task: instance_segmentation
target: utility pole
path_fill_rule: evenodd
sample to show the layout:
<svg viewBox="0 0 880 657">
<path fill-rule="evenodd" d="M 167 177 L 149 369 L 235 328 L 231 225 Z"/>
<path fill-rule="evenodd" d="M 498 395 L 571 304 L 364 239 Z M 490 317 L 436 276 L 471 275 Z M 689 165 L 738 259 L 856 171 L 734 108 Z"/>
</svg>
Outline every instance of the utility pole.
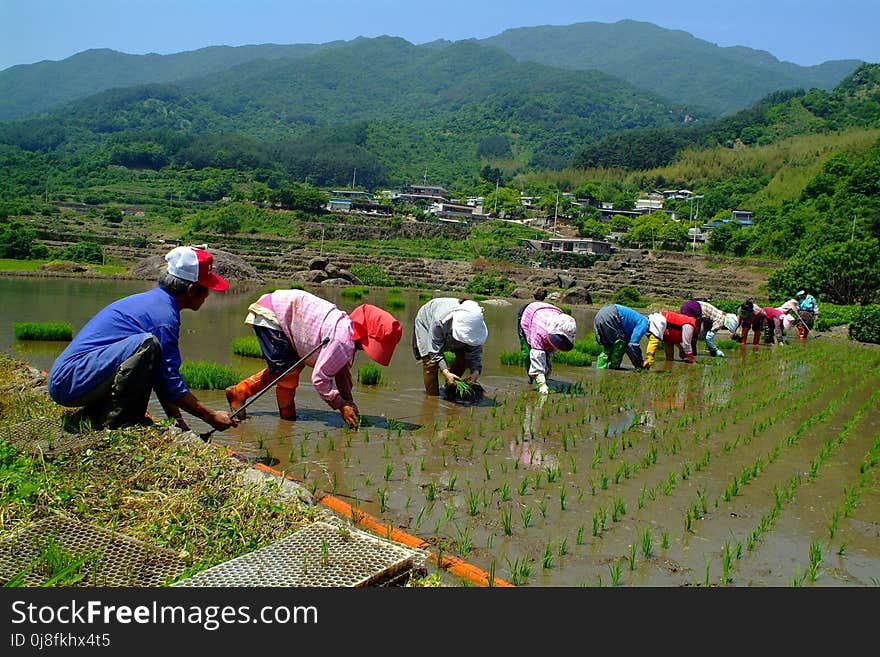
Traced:
<svg viewBox="0 0 880 657">
<path fill-rule="evenodd" d="M 427 176 L 428 168 L 426 165 L 424 177 L 423 181 L 426 186 L 427 184 Z"/>
<path fill-rule="evenodd" d="M 497 218 L 497 213 L 498 197 L 499 181 L 500 180 L 496 179 L 495 201 L 494 202 L 494 213 Z"/>
<path fill-rule="evenodd" d="M 854 216 L 853 220 L 851 238 L 851 242 L 854 241 L 854 233 L 856 221 L 856 217 Z"/>
<path fill-rule="evenodd" d="M 554 235 L 558 235 L 557 228 L 558 209 L 559 201 L 559 191 L 557 190 L 556 194 L 556 198 L 554 214 L 554 218 L 553 231 Z"/>
<path fill-rule="evenodd" d="M 352 184 L 352 188 L 353 190 L 355 186 L 356 176 L 356 168 L 354 168 L 353 175 Z"/>
</svg>

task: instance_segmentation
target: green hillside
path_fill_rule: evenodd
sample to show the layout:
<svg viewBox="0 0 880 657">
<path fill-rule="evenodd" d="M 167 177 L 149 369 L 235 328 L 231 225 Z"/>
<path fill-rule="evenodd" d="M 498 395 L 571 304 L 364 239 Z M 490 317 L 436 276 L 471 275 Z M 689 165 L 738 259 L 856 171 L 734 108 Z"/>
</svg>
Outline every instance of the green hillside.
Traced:
<svg viewBox="0 0 880 657">
<path fill-rule="evenodd" d="M 641 89 L 658 93 L 673 103 L 719 115 L 747 107 L 770 92 L 791 88 L 813 88 L 830 89 L 858 66 L 858 61 L 834 61 L 807 68 L 778 60 L 768 53 L 742 47 L 721 48 L 685 33 L 635 21 L 621 21 L 613 24 L 583 23 L 566 26 L 526 27 L 507 31 L 478 43 L 502 49 L 517 59 L 570 70 L 596 70 L 629 82 Z M 87 50 L 63 60 L 16 66 L 0 71 L 0 121 L 36 116 L 57 106 L 114 88 L 150 84 L 176 84 L 233 69 L 249 62 L 265 62 L 271 70 L 273 62 L 301 59 L 338 49 L 346 50 L 363 39 L 316 44 L 217 46 L 168 55 L 132 55 L 105 49 Z M 437 52 L 452 45 L 440 40 L 417 47 L 419 51 Z M 425 69 L 426 80 L 435 74 Z M 368 69 L 370 62 L 359 62 Z"/>
<path fill-rule="evenodd" d="M 107 49 L 87 50 L 60 61 L 44 61 L 29 65 L 13 66 L 0 72 L 0 121 L 37 115 L 55 106 L 90 96 L 109 89 L 146 84 L 168 84 L 224 70 L 249 61 L 304 57 L 325 48 L 335 47 L 344 42 L 331 42 L 326 44 L 264 45 L 232 47 L 216 46 L 170 55 L 132 55 Z"/>
<path fill-rule="evenodd" d="M 499 47 L 521 61 L 531 61 L 578 70 L 595 69 L 625 80 L 640 88 L 653 91 L 673 101 L 695 107 L 703 107 L 719 115 L 748 107 L 772 91 L 800 88 L 832 89 L 862 62 L 852 60 L 834 61 L 808 67 L 779 61 L 769 53 L 739 46 L 720 47 L 683 31 L 665 29 L 650 23 L 624 20 L 612 24 L 588 22 L 564 26 L 527 27 L 508 30 L 480 42 Z"/>
<path fill-rule="evenodd" d="M 445 184 L 472 180 L 487 162 L 503 162 L 511 174 L 518 170 L 565 166 L 582 144 L 625 129 L 672 126 L 683 121 L 687 110 L 670 106 L 658 97 L 596 71 L 568 71 L 517 61 L 501 51 L 465 41 L 440 49 L 416 47 L 399 38 L 364 39 L 307 58 L 245 63 L 227 71 L 176 85 L 150 85 L 110 90 L 71 104 L 42 118 L 0 124 L 0 143 L 64 158 L 76 150 L 78 160 L 88 159 L 92 165 L 229 167 L 274 168 L 303 181 L 308 175 L 313 183 L 335 185 L 349 181 L 355 168 L 363 186 L 407 183 L 430 168 L 433 178 Z"/>
<path fill-rule="evenodd" d="M 719 145 L 734 148 L 739 146 L 766 145 L 801 134 L 826 133 L 855 127 L 868 128 L 880 125 L 880 65 L 863 64 L 831 91 L 818 89 L 774 93 L 747 109 L 730 116 L 681 129 L 638 130 L 616 133 L 584 147 L 574 159 L 574 165 L 581 167 L 621 167 L 631 169 L 646 169 L 672 163 L 680 153 L 689 148 L 709 148 Z"/>
</svg>

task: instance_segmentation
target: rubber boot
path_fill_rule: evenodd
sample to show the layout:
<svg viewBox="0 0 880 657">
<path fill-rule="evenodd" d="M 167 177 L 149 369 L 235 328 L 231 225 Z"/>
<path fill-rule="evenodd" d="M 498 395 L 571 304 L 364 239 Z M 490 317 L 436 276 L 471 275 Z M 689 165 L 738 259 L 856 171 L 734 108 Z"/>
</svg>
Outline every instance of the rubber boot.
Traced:
<svg viewBox="0 0 880 657">
<path fill-rule="evenodd" d="M 299 380 L 301 370 L 295 370 L 276 383 L 276 399 L 281 419 L 292 421 L 297 419 L 295 400 L 295 395 Z"/>
<path fill-rule="evenodd" d="M 760 330 L 756 331 L 753 330 L 753 339 L 752 343 L 753 345 L 757 345 L 759 344 L 760 336 Z"/>
<path fill-rule="evenodd" d="M 429 396 L 439 397 L 439 385 L 438 380 L 439 364 L 430 362 L 430 357 L 425 356 L 422 360 L 423 368 L 423 381 L 426 393 Z"/>
<path fill-rule="evenodd" d="M 800 323 L 799 322 L 796 326 L 798 334 L 799 340 L 805 340 L 806 336 L 806 332 L 804 326 Z"/>
<path fill-rule="evenodd" d="M 225 389 L 225 394 L 231 410 L 233 412 L 240 408 L 247 400 L 247 399 L 263 390 L 275 380 L 276 377 L 267 367 L 259 372 L 243 380 L 234 386 L 230 386 Z M 240 419 L 245 419 L 246 415 L 246 411 L 242 411 L 236 416 Z"/>
<path fill-rule="evenodd" d="M 688 363 L 692 363 L 691 364 L 695 363 L 695 358 L 693 354 L 686 354 L 683 360 Z"/>
<path fill-rule="evenodd" d="M 616 340 L 613 346 L 610 361 L 610 367 L 613 369 L 620 369 L 623 357 L 626 352 L 626 343 L 622 340 Z"/>
</svg>

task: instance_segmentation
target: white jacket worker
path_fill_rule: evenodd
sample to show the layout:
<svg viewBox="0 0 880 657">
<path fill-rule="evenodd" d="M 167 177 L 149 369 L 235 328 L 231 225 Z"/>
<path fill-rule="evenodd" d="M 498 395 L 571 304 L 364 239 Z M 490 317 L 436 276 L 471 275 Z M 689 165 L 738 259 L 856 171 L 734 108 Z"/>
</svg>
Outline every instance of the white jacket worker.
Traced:
<svg viewBox="0 0 880 657">
<path fill-rule="evenodd" d="M 534 384 L 539 394 L 549 394 L 549 389 L 545 381 L 550 373 L 552 365 L 552 354 L 556 351 L 568 352 L 573 348 L 576 334 L 576 323 L 574 318 L 552 304 L 541 301 L 536 301 L 526 305 L 519 311 L 517 328 L 530 382 Z"/>
<path fill-rule="evenodd" d="M 454 385 L 456 380 L 461 378 L 466 369 L 470 370 L 468 381 L 476 381 L 482 371 L 482 356 L 483 346 L 488 336 L 488 330 L 484 320 L 482 307 L 476 301 L 442 297 L 427 302 L 417 312 L 412 337 L 413 356 L 423 364 L 423 379 L 426 392 L 429 396 L 439 396 L 438 372 L 444 376 L 448 385 Z M 444 351 L 451 351 L 455 356 L 452 365 L 446 362 Z"/>
</svg>

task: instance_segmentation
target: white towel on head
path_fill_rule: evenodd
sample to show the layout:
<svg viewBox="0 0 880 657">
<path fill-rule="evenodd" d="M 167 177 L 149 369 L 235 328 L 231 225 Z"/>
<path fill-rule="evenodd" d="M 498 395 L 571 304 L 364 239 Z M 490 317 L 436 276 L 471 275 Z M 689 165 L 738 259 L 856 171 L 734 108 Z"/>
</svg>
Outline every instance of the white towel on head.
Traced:
<svg viewBox="0 0 880 657">
<path fill-rule="evenodd" d="M 483 318 L 483 309 L 475 301 L 465 300 L 450 313 L 452 317 L 451 328 L 454 339 L 470 346 L 478 346 L 483 345 L 488 336 L 488 329 Z"/>
</svg>

